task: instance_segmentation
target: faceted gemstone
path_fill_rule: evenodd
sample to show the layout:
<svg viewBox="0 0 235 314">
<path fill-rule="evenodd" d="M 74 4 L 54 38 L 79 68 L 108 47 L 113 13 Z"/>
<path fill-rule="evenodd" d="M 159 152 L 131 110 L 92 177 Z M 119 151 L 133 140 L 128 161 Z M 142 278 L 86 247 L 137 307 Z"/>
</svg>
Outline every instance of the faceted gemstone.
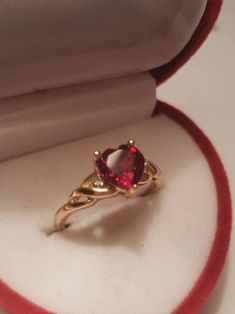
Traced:
<svg viewBox="0 0 235 314">
<path fill-rule="evenodd" d="M 104 151 L 100 158 L 96 161 L 96 165 L 102 175 L 107 178 L 110 183 L 119 187 L 123 189 L 128 189 L 132 188 L 134 184 L 138 182 L 143 172 L 144 168 L 144 158 L 141 152 L 134 146 L 125 145 L 121 145 L 117 150 L 113 149 L 108 149 Z"/>
</svg>

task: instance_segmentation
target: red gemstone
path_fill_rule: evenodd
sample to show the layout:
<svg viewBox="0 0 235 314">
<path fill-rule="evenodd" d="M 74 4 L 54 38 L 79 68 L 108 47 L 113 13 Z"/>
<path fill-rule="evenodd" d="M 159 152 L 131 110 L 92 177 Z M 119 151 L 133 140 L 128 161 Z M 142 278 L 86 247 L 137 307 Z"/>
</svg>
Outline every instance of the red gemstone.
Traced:
<svg viewBox="0 0 235 314">
<path fill-rule="evenodd" d="M 125 145 L 121 145 L 117 150 L 113 149 L 107 149 L 96 162 L 96 165 L 102 175 L 107 178 L 110 183 L 124 189 L 128 189 L 132 188 L 134 184 L 138 182 L 143 172 L 144 168 L 144 158 L 141 152 L 134 146 Z"/>
</svg>

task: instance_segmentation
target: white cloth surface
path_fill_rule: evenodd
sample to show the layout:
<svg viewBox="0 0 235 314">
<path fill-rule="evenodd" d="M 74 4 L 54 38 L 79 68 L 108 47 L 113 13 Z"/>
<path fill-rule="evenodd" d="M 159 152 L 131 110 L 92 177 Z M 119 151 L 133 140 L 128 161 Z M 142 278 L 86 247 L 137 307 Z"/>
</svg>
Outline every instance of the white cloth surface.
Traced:
<svg viewBox="0 0 235 314">
<path fill-rule="evenodd" d="M 14 289 L 38 304 L 59 314 L 75 314 L 79 313 L 114 314 L 153 314 L 157 310 L 158 314 L 168 314 L 184 299 L 203 269 L 212 245 L 216 226 L 217 204 L 214 183 L 207 162 L 198 147 L 185 130 L 164 115 L 163 115 L 105 133 L 8 161 L 0 164 L 1 182 L 0 196 L 1 200 L 0 243 L 1 250 L 0 269 L 0 277 Z M 100 204 L 73 217 L 75 223 L 63 233 L 48 236 L 44 233 L 52 223 L 54 211 L 65 202 L 68 195 L 92 169 L 92 152 L 96 149 L 102 150 L 108 147 L 116 147 L 121 143 L 126 142 L 128 138 L 135 138 L 137 146 L 142 150 L 146 157 L 158 163 L 164 174 L 165 181 L 164 188 L 156 194 L 142 199 L 131 199 L 117 198 L 100 202 Z"/>
</svg>

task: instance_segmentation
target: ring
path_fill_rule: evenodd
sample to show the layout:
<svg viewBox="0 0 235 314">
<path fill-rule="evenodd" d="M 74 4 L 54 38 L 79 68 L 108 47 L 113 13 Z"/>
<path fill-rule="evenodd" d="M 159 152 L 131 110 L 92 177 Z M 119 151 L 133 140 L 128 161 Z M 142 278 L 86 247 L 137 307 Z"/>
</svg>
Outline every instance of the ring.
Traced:
<svg viewBox="0 0 235 314">
<path fill-rule="evenodd" d="M 55 231 L 62 231 L 71 224 L 66 223 L 69 217 L 76 212 L 94 205 L 100 200 L 122 195 L 126 197 L 130 197 L 139 195 L 144 196 L 161 188 L 162 177 L 160 168 L 150 161 L 145 159 L 142 153 L 136 148 L 134 140 L 129 140 L 127 144 L 123 144 L 118 147 L 118 149 L 106 149 L 102 154 L 98 151 L 94 151 L 94 172 L 89 175 L 81 184 L 79 188 L 73 191 L 68 202 L 57 210 L 55 214 L 54 221 Z"/>
</svg>

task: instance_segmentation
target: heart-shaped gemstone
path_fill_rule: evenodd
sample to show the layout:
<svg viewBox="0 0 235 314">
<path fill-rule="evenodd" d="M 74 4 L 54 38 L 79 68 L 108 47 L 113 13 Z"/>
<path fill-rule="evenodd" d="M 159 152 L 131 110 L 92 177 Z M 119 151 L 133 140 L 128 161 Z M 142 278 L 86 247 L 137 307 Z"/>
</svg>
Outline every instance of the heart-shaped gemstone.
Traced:
<svg viewBox="0 0 235 314">
<path fill-rule="evenodd" d="M 144 169 L 144 158 L 142 154 L 135 146 L 127 145 L 121 145 L 117 150 L 113 149 L 109 149 L 105 150 L 102 154 L 96 161 L 96 165 L 99 171 L 110 183 L 123 189 L 129 189 L 133 187 L 140 179 Z"/>
</svg>

